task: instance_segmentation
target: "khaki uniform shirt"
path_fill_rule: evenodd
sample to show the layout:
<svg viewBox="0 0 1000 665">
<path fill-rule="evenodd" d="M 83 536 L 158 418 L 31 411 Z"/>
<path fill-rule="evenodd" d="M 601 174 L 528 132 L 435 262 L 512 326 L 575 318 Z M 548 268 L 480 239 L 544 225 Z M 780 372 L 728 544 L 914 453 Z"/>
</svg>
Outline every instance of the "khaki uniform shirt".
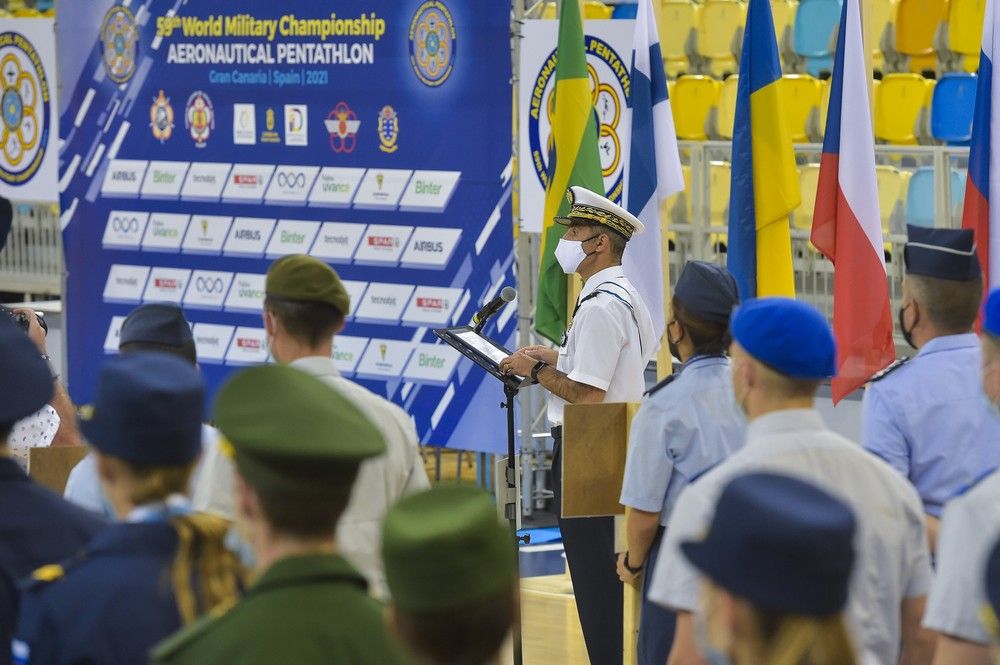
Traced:
<svg viewBox="0 0 1000 665">
<path fill-rule="evenodd" d="M 249 665 L 352 663 L 358 665 L 395 665 L 409 662 L 387 632 L 380 606 L 367 595 L 365 579 L 342 557 L 335 555 L 303 555 L 282 559 L 272 565 L 249 590 L 243 600 L 227 611 L 218 611 L 167 639 L 152 650 L 152 662 L 158 664 L 181 664 L 204 665 L 230 663 Z"/>
</svg>

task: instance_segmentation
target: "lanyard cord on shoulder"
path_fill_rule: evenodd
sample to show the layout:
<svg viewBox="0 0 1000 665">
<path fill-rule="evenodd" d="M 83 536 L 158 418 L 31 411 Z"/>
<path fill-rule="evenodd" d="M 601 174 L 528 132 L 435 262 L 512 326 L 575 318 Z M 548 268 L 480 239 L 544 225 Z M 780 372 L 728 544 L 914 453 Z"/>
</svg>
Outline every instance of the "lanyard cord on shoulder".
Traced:
<svg viewBox="0 0 1000 665">
<path fill-rule="evenodd" d="M 582 298 L 578 300 L 574 308 L 573 317 L 575 319 L 577 313 L 583 303 L 596 297 L 602 293 L 614 297 L 626 306 L 636 327 L 640 346 L 640 354 L 643 354 L 643 346 L 641 332 L 634 309 L 631 303 L 621 296 L 611 291 L 606 290 L 599 288 L 606 285 L 616 286 L 624 291 L 630 297 L 628 290 L 623 286 L 612 281 L 608 281 L 598 284 L 594 291 Z M 564 334 L 561 346 L 565 346 L 568 336 L 569 329 Z"/>
</svg>

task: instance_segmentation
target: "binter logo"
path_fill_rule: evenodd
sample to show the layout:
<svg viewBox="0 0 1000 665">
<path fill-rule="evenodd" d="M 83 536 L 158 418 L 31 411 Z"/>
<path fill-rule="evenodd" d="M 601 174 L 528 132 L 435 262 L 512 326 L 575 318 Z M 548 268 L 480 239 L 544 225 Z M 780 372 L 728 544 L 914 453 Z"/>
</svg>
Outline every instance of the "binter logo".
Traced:
<svg viewBox="0 0 1000 665">
<path fill-rule="evenodd" d="M 368 246 L 375 248 L 386 248 L 390 249 L 398 246 L 398 239 L 390 236 L 368 236 Z"/>
<path fill-rule="evenodd" d="M 237 347 L 242 349 L 253 350 L 259 350 L 262 348 L 261 341 L 257 339 L 247 338 L 237 338 Z"/>
</svg>

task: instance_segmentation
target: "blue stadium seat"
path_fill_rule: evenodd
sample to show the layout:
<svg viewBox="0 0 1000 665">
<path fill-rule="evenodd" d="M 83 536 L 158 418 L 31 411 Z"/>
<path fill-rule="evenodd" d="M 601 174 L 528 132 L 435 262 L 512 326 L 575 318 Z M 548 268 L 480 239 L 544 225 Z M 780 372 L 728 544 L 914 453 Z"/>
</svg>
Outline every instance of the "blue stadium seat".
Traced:
<svg viewBox="0 0 1000 665">
<path fill-rule="evenodd" d="M 635 19 L 637 15 L 637 4 L 633 3 L 628 3 L 626 4 L 619 4 L 615 6 L 612 16 L 613 19 Z"/>
<path fill-rule="evenodd" d="M 806 71 L 816 77 L 823 71 L 833 71 L 833 50 L 836 46 L 832 42 L 832 36 L 839 23 L 842 7 L 842 0 L 800 0 L 795 18 L 793 37 L 793 51 L 806 59 Z"/>
<path fill-rule="evenodd" d="M 946 142 L 951 145 L 969 145 L 971 134 L 977 84 L 976 74 L 958 73 L 946 73 L 938 80 L 933 93 L 931 112 L 931 132 L 934 139 Z"/>
<path fill-rule="evenodd" d="M 907 224 L 925 227 L 935 227 L 935 180 L 933 167 L 921 167 L 916 170 L 910 179 L 908 190 L 905 215 Z"/>
</svg>

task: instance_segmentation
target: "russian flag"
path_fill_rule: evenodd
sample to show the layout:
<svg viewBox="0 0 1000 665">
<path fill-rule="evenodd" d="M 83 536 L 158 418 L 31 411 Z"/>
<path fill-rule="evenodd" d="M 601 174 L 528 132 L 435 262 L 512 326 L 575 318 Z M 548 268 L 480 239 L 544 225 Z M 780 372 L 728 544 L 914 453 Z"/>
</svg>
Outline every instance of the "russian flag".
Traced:
<svg viewBox="0 0 1000 665">
<path fill-rule="evenodd" d="M 683 175 L 655 18 L 651 0 L 640 0 L 638 5 L 633 44 L 630 91 L 628 103 L 631 113 L 629 152 L 626 164 L 625 208 L 645 224 L 645 232 L 628 242 L 623 259 L 623 269 L 649 308 L 657 338 L 661 337 L 665 329 L 662 237 L 659 210 L 661 201 L 684 189 Z"/>
<path fill-rule="evenodd" d="M 970 149 L 968 174 L 964 204 L 962 226 L 973 230 L 983 272 L 985 288 L 988 290 L 1000 285 L 1000 270 L 992 271 L 992 265 L 1000 266 L 1000 230 L 994 232 L 992 227 L 1000 222 L 1000 190 L 1000 178 L 998 156 L 992 148 L 1000 149 L 1000 122 L 992 124 L 992 108 L 1000 109 L 1000 103 L 994 104 L 994 96 L 1000 95 L 1000 82 L 996 82 L 993 63 L 994 54 L 998 51 L 996 40 L 1000 38 L 995 23 L 998 19 L 993 0 L 987 0 L 985 12 L 978 80 Z M 996 172 L 998 177 L 990 178 Z"/>
<path fill-rule="evenodd" d="M 784 118 L 780 95 L 781 71 L 769 0 L 750 0 L 740 63 L 732 149 L 731 194 L 729 211 L 727 265 L 737 282 L 742 299 L 759 296 L 794 296 L 789 215 L 800 203 L 799 178 L 789 133 Z"/>
<path fill-rule="evenodd" d="M 830 93 L 829 108 L 811 236 L 812 243 L 834 264 L 834 330 L 838 345 L 838 372 L 832 383 L 832 395 L 835 403 L 868 381 L 871 376 L 894 360 L 893 325 L 883 247 L 883 239 L 877 187 L 868 76 L 862 36 L 860 0 L 846 0 L 843 6 Z"/>
</svg>

